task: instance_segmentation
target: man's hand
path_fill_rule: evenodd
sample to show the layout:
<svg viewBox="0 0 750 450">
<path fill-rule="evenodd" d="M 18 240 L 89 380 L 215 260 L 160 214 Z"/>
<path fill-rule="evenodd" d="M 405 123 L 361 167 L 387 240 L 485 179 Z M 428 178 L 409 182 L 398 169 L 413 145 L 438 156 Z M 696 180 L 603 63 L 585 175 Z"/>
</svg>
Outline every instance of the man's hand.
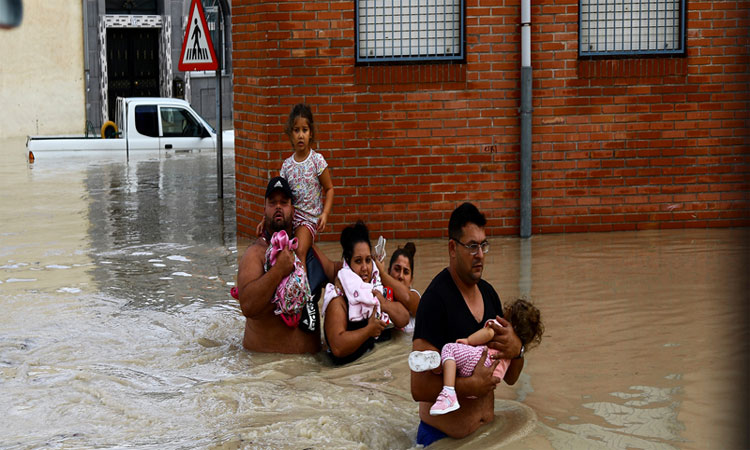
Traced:
<svg viewBox="0 0 750 450">
<path fill-rule="evenodd" d="M 285 248 L 278 253 L 276 257 L 276 262 L 272 268 L 278 268 L 285 276 L 291 273 L 294 269 L 295 255 L 291 249 Z"/>
<path fill-rule="evenodd" d="M 505 319 L 497 316 L 496 319 L 502 326 L 492 323 L 490 325 L 493 329 L 495 333 L 494 338 L 486 344 L 490 348 L 497 350 L 500 353 L 498 353 L 492 357 L 496 359 L 512 359 L 517 357 L 520 353 L 521 345 L 521 341 L 515 333 L 510 323 Z"/>
<path fill-rule="evenodd" d="M 478 397 L 481 397 L 495 390 L 496 386 L 502 381 L 500 378 L 493 376 L 493 373 L 500 361 L 498 360 L 493 361 L 489 367 L 485 367 L 485 361 L 488 356 L 488 352 L 487 348 L 484 348 L 482 355 L 474 369 L 474 371 L 470 378 L 471 378 L 473 387 L 470 395 Z"/>
</svg>

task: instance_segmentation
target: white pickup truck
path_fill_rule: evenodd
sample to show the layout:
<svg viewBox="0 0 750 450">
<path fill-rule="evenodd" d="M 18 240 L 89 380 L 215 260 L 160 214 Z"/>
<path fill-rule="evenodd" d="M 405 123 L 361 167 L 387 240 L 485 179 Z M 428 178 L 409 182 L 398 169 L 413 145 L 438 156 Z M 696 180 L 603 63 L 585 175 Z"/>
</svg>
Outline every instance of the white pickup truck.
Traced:
<svg viewBox="0 0 750 450">
<path fill-rule="evenodd" d="M 129 152 L 142 150 L 165 151 L 216 150 L 217 146 L 217 136 L 215 130 L 183 100 L 170 98 L 151 97 L 136 97 L 132 98 L 118 98 L 115 118 L 115 122 L 106 122 L 102 127 L 102 136 L 30 136 L 26 139 L 29 158 L 32 162 L 38 153 L 53 151 L 88 151 Z M 222 149 L 234 151 L 234 130 L 225 130 L 222 135 Z"/>
</svg>

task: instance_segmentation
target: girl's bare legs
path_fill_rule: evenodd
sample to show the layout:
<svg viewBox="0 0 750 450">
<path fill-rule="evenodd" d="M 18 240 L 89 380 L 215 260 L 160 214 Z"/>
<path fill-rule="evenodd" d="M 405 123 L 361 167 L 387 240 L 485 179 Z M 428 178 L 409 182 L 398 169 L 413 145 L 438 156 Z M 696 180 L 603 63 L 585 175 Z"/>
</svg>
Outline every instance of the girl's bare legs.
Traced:
<svg viewBox="0 0 750 450">
<path fill-rule="evenodd" d="M 295 230 L 295 238 L 297 238 L 298 244 L 297 249 L 294 251 L 301 262 L 304 269 L 307 274 L 306 257 L 308 252 L 312 245 L 313 237 L 310 231 L 307 227 L 303 225 L 299 225 Z"/>
<path fill-rule="evenodd" d="M 444 385 L 435 402 L 430 409 L 430 415 L 436 416 L 437 415 L 447 414 L 460 408 L 460 407 L 455 390 L 456 362 L 452 359 L 447 359 L 442 362 Z"/>
<path fill-rule="evenodd" d="M 446 386 L 455 387 L 456 367 L 456 361 L 452 359 L 448 359 L 443 362 L 443 385 Z"/>
</svg>

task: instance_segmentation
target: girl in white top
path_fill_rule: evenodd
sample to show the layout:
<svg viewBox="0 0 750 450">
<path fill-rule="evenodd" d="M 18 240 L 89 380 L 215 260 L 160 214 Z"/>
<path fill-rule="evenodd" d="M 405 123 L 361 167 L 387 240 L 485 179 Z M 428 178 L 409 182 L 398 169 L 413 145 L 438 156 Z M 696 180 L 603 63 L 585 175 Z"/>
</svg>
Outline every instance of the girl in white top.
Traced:
<svg viewBox="0 0 750 450">
<path fill-rule="evenodd" d="M 316 234 L 324 230 L 333 204 L 334 190 L 328 164 L 322 155 L 312 150 L 311 146 L 314 141 L 315 129 L 313 115 L 309 106 L 304 104 L 297 104 L 292 109 L 285 128 L 285 132 L 289 138 L 294 151 L 293 155 L 285 160 L 279 174 L 288 181 L 294 195 L 295 214 L 293 220 L 294 233 L 299 245 L 295 251 L 306 270 L 306 256 L 314 241 Z M 260 235 L 262 228 L 262 221 L 258 227 Z"/>
</svg>

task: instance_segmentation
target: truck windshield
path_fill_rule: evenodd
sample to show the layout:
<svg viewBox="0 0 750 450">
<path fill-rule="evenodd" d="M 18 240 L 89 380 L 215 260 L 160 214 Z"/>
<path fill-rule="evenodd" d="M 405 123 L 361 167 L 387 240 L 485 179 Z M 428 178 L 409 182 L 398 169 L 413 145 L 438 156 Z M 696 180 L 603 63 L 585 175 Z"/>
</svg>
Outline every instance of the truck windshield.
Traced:
<svg viewBox="0 0 750 450">
<path fill-rule="evenodd" d="M 198 120 L 191 115 L 187 110 L 177 107 L 161 107 L 161 112 L 162 132 L 164 137 L 201 137 L 203 131 L 203 127 Z"/>
</svg>

